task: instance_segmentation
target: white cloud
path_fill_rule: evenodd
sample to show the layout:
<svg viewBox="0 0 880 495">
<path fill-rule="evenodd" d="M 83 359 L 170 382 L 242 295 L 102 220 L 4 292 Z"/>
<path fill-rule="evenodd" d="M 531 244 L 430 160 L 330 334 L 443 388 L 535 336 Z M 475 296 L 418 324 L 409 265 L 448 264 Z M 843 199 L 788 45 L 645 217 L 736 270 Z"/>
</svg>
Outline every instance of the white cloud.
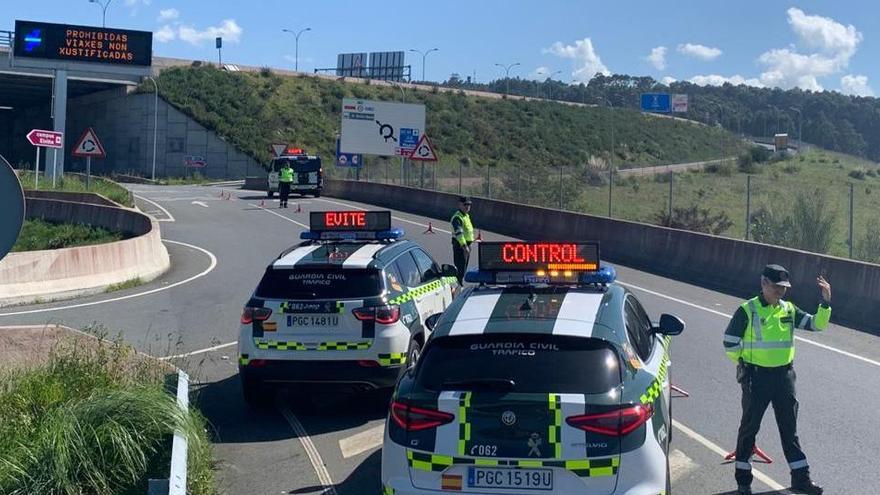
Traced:
<svg viewBox="0 0 880 495">
<path fill-rule="evenodd" d="M 222 21 L 220 25 L 208 27 L 202 30 L 198 30 L 192 26 L 180 26 L 177 33 L 178 37 L 182 40 L 194 45 L 199 45 L 208 41 L 212 41 L 217 37 L 222 37 L 225 42 L 229 42 L 236 43 L 240 41 L 242 30 L 234 19 L 227 19 Z"/>
<path fill-rule="evenodd" d="M 670 76 L 664 76 L 661 80 L 662 83 L 667 86 L 677 81 L 678 80 Z"/>
<path fill-rule="evenodd" d="M 164 9 L 160 10 L 159 14 L 158 21 L 165 22 L 173 20 L 178 19 L 180 14 L 178 10 L 174 8 L 170 8 L 168 9 Z"/>
<path fill-rule="evenodd" d="M 858 96 L 874 96 L 873 90 L 869 87 L 867 76 L 861 75 L 844 75 L 841 79 L 841 89 L 843 93 Z"/>
<path fill-rule="evenodd" d="M 705 61 L 710 61 L 719 57 L 723 53 L 720 49 L 713 47 L 709 47 L 699 44 L 685 43 L 687 44 L 678 44 L 677 51 L 682 54 Z"/>
<path fill-rule="evenodd" d="M 845 26 L 827 17 L 808 15 L 796 7 L 787 10 L 789 25 L 804 45 L 818 51 L 808 54 L 800 53 L 794 48 L 773 49 L 766 52 L 757 59 L 759 63 L 767 68 L 760 76 L 761 82 L 766 85 L 788 89 L 797 87 L 808 90 L 819 91 L 823 89 L 817 78 L 834 74 L 846 69 L 862 38 L 862 34 L 852 25 Z"/>
<path fill-rule="evenodd" d="M 164 25 L 157 31 L 154 34 L 155 39 L 160 42 L 165 43 L 173 40 L 176 38 L 176 34 L 173 28 L 168 25 Z"/>
<path fill-rule="evenodd" d="M 692 77 L 689 81 L 694 84 L 701 86 L 720 86 L 726 83 L 729 83 L 733 85 L 745 85 L 759 87 L 764 87 L 760 80 L 753 78 L 747 79 L 740 75 L 736 75 L 729 77 L 713 74 L 709 75 L 699 75 Z"/>
<path fill-rule="evenodd" d="M 658 70 L 665 70 L 667 66 L 666 60 L 666 56 L 667 48 L 664 46 L 659 46 L 652 49 L 650 55 L 646 56 L 646 60 L 654 66 Z"/>
<path fill-rule="evenodd" d="M 125 5 L 129 7 L 135 7 L 141 4 L 145 6 L 147 6 L 151 5 L 152 1 L 153 0 L 125 0 Z"/>
<path fill-rule="evenodd" d="M 572 77 L 580 81 L 587 82 L 597 74 L 611 75 L 608 69 L 602 62 L 599 56 L 596 52 L 590 38 L 583 38 L 585 39 L 575 41 L 574 45 L 564 45 L 558 41 L 548 48 L 543 50 L 544 53 L 549 53 L 559 57 L 572 59 L 574 67 Z"/>
</svg>

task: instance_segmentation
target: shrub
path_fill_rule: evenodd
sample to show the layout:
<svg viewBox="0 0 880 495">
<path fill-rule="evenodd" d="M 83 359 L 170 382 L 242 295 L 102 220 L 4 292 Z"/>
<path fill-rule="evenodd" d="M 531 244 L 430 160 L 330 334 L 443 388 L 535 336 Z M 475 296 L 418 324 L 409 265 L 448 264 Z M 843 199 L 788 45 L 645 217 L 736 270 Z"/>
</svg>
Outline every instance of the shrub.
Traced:
<svg viewBox="0 0 880 495">
<path fill-rule="evenodd" d="M 685 208 L 673 208 L 672 216 L 670 217 L 668 210 L 662 210 L 656 213 L 654 219 L 657 224 L 673 228 L 695 231 L 717 235 L 721 234 L 730 228 L 733 224 L 726 212 L 722 212 L 715 213 L 709 208 L 702 208 L 695 204 Z"/>
<path fill-rule="evenodd" d="M 877 171 L 876 173 L 873 169 L 869 169 L 866 173 L 866 175 L 870 177 L 875 178 L 877 177 Z"/>
<path fill-rule="evenodd" d="M 859 180 L 864 180 L 866 175 L 866 171 L 862 169 L 854 169 L 856 170 L 851 170 L 848 175 L 850 177 Z"/>
<path fill-rule="evenodd" d="M 752 162 L 759 163 L 767 162 L 773 156 L 773 152 L 767 148 L 760 146 L 752 146 L 747 153 L 750 158 Z"/>
<path fill-rule="evenodd" d="M 783 172 L 790 174 L 796 174 L 800 172 L 802 168 L 798 165 L 793 163 L 787 163 L 783 168 Z"/>
<path fill-rule="evenodd" d="M 704 172 L 712 174 L 716 174 L 723 177 L 729 177 L 733 175 L 734 171 L 734 166 L 728 161 L 721 163 L 716 162 L 708 164 L 704 166 Z"/>
<path fill-rule="evenodd" d="M 880 222 L 876 219 L 869 220 L 865 233 L 860 238 L 856 244 L 854 254 L 857 259 L 874 263 L 880 263 Z"/>
<path fill-rule="evenodd" d="M 759 165 L 754 161 L 752 155 L 749 153 L 745 153 L 740 155 L 737 162 L 739 172 L 749 174 L 755 174 L 760 173 L 761 169 Z"/>
</svg>

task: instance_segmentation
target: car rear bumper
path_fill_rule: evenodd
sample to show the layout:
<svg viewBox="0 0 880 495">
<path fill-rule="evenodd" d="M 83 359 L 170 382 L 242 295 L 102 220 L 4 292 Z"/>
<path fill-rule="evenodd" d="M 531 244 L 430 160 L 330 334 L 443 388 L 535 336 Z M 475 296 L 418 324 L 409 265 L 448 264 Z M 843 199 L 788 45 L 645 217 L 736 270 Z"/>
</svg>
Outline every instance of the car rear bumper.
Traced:
<svg viewBox="0 0 880 495">
<path fill-rule="evenodd" d="M 239 373 L 244 377 L 266 383 L 317 384 L 354 384 L 376 389 L 393 387 L 397 382 L 402 366 L 382 367 L 384 366 L 368 367 L 362 366 L 356 361 L 328 360 L 266 360 L 252 359 L 247 365 L 239 364 Z"/>
</svg>

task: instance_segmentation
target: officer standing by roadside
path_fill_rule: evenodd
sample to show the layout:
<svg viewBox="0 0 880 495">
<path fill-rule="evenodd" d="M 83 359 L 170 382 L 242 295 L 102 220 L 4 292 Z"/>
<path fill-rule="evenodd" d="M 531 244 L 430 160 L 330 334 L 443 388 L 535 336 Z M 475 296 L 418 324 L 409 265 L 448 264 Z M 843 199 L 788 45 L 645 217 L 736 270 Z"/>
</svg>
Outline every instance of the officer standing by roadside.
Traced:
<svg viewBox="0 0 880 495">
<path fill-rule="evenodd" d="M 453 215 L 451 219 L 452 231 L 453 236 L 452 243 L 454 261 L 457 271 L 457 277 L 459 285 L 463 284 L 463 279 L 468 265 L 470 253 L 470 247 L 474 240 L 474 231 L 469 212 L 472 204 L 471 200 L 467 197 L 461 196 L 459 200 L 458 208 Z"/>
<path fill-rule="evenodd" d="M 288 199 L 290 192 L 293 179 L 293 172 L 289 161 L 285 161 L 279 173 L 279 191 L 280 201 L 279 208 L 287 208 L 288 204 Z"/>
<path fill-rule="evenodd" d="M 796 375 L 792 365 L 795 353 L 794 342 L 794 328 L 820 332 L 827 327 L 830 317 L 831 285 L 820 275 L 816 280 L 821 292 L 822 300 L 815 316 L 782 299 L 790 285 L 788 271 L 780 265 L 770 264 L 765 267 L 761 275 L 761 294 L 745 302 L 737 309 L 724 334 L 724 347 L 729 358 L 737 363 L 737 380 L 742 386 L 742 416 L 737 439 L 735 475 L 739 495 L 751 495 L 752 474 L 750 461 L 761 422 L 768 405 L 772 403 L 785 457 L 791 470 L 792 488 L 794 492 L 814 495 L 823 494 L 823 489 L 811 480 L 807 459 L 801 448 L 796 429 L 798 406 L 795 390 Z"/>
</svg>

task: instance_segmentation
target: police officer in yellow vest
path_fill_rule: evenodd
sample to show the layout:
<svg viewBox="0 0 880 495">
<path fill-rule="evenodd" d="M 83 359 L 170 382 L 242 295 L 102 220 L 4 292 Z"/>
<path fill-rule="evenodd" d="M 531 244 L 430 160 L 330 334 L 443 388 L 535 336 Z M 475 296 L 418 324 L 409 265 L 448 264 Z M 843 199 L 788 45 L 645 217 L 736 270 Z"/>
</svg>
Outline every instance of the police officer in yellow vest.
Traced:
<svg viewBox="0 0 880 495">
<path fill-rule="evenodd" d="M 457 276 L 459 284 L 461 285 L 468 265 L 470 253 L 470 247 L 474 240 L 474 230 L 469 213 L 472 203 L 470 199 L 466 197 L 460 197 L 458 208 L 452 216 L 451 221 L 453 234 L 452 243 L 454 261 L 457 271 Z"/>
<path fill-rule="evenodd" d="M 280 201 L 279 208 L 288 208 L 288 200 L 293 180 L 293 170 L 290 165 L 290 161 L 285 161 L 285 162 L 279 173 L 279 191 Z"/>
<path fill-rule="evenodd" d="M 798 403 L 795 392 L 796 375 L 792 365 L 795 354 L 794 341 L 794 328 L 820 332 L 827 327 L 830 317 L 831 285 L 821 276 L 817 277 L 817 283 L 821 291 L 822 300 L 815 316 L 782 299 L 790 285 L 788 270 L 779 265 L 772 264 L 765 267 L 761 276 L 761 294 L 745 302 L 737 309 L 724 334 L 724 348 L 729 358 L 737 363 L 737 379 L 742 388 L 742 416 L 737 439 L 735 474 L 739 495 L 751 495 L 752 474 L 750 461 L 761 422 L 768 405 L 772 403 L 785 456 L 791 470 L 792 488 L 794 493 L 821 494 L 823 489 L 811 481 L 808 463 L 800 445 L 796 430 Z"/>
</svg>

